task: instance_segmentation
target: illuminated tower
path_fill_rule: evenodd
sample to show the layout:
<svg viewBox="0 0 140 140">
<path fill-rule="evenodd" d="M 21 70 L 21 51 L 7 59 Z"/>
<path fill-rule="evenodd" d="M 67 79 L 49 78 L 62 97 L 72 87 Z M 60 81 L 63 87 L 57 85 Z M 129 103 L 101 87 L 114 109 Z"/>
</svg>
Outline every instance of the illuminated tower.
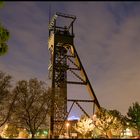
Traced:
<svg viewBox="0 0 140 140">
<path fill-rule="evenodd" d="M 48 48 L 50 52 L 51 56 L 49 67 L 49 76 L 52 82 L 51 89 L 52 87 L 51 98 L 52 99 L 51 104 L 50 125 L 50 135 L 52 139 L 55 136 L 59 135 L 58 133 L 61 127 L 61 124 L 65 121 L 67 114 L 67 84 L 75 84 L 86 85 L 93 101 L 97 108 L 100 108 L 100 106 L 94 92 L 86 74 L 76 50 L 74 46 L 74 39 L 73 24 L 76 19 L 76 17 L 72 15 L 64 14 L 60 13 L 56 13 L 51 20 L 49 24 L 49 31 Z M 69 71 L 76 77 L 81 81 L 68 81 L 67 71 Z M 79 76 L 76 71 L 77 71 L 81 74 Z M 72 63 L 68 65 L 69 64 L 67 62 Z M 64 19 L 66 20 L 61 20 Z"/>
</svg>

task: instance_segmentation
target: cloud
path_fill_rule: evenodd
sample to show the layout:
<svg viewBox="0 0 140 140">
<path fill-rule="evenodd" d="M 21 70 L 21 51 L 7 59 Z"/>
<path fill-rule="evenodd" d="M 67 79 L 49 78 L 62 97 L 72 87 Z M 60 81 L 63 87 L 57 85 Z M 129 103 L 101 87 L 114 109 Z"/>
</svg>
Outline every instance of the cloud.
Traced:
<svg viewBox="0 0 140 140">
<path fill-rule="evenodd" d="M 98 85 L 96 86 L 101 85 L 101 87 L 97 87 L 102 96 L 104 92 L 104 98 L 100 98 L 102 103 L 108 107 L 116 108 L 124 113 L 126 113 L 127 110 L 129 106 L 139 98 L 139 94 L 140 86 L 139 82 L 140 80 L 139 71 L 140 67 L 139 63 L 140 55 L 140 51 L 139 46 L 140 42 L 138 38 L 140 34 L 140 27 L 139 22 L 140 18 L 139 18 L 138 14 L 127 16 L 123 22 L 121 24 L 117 33 L 113 34 L 111 40 L 107 42 L 106 41 L 108 48 L 109 56 L 104 59 L 101 64 L 102 68 L 104 68 L 98 71 L 100 74 L 100 81 Z M 109 96 L 109 98 L 106 97 Z"/>
<path fill-rule="evenodd" d="M 101 105 L 110 108 L 115 108 L 119 110 L 124 114 L 125 114 L 129 106 L 139 98 L 139 93 L 140 87 L 139 83 L 140 79 L 139 73 L 140 65 L 139 66 L 140 52 L 139 45 L 140 43 L 139 38 L 140 34 L 139 15 L 139 9 L 135 2 L 132 6 L 126 3 L 112 4 L 112 10 L 115 6 L 115 11 L 111 12 L 106 3 L 98 3 L 90 2 L 86 4 L 79 4 L 73 6 L 73 8 L 70 4 L 68 11 L 77 14 L 78 19 L 76 25 L 76 35 L 75 40 L 77 46 L 76 47 L 81 59 L 84 66 L 95 91 L 97 97 Z"/>
<path fill-rule="evenodd" d="M 47 70 L 49 57 L 47 45 L 48 32 L 47 25 L 47 20 L 49 20 L 45 17 L 46 15 L 42 13 L 36 5 L 35 3 L 31 2 L 17 2 L 13 3 L 9 2 L 10 3 L 6 3 L 6 7 L 3 9 L 4 11 L 5 16 L 3 16 L 3 20 L 7 26 L 10 32 L 11 36 L 11 37 L 8 43 L 9 45 L 9 50 L 8 55 L 4 57 L 5 65 L 9 66 L 10 67 L 9 72 L 14 74 L 16 77 L 18 72 L 19 73 L 18 77 L 21 78 L 29 77 L 33 76 L 33 72 L 35 76 L 39 75 L 43 78 L 43 74 L 38 74 L 42 71 L 44 74 L 46 70 L 46 76 L 47 74 Z M 14 70 L 14 67 L 19 69 Z"/>
</svg>

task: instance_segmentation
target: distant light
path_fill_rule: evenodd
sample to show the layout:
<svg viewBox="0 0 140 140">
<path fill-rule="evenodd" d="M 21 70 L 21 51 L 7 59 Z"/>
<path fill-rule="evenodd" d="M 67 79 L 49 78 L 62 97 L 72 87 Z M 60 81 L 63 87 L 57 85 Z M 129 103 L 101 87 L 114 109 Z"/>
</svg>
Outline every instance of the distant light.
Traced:
<svg viewBox="0 0 140 140">
<path fill-rule="evenodd" d="M 46 134 L 47 136 L 48 132 L 47 130 L 46 130 L 44 130 L 44 134 Z"/>
<path fill-rule="evenodd" d="M 132 132 L 128 127 L 125 131 L 127 131 L 124 133 L 128 136 L 132 136 Z"/>
<path fill-rule="evenodd" d="M 66 125 L 68 128 L 70 124 L 68 123 L 66 123 Z"/>
<path fill-rule="evenodd" d="M 78 117 L 72 116 L 67 119 L 69 120 L 79 120 L 81 118 Z"/>
</svg>

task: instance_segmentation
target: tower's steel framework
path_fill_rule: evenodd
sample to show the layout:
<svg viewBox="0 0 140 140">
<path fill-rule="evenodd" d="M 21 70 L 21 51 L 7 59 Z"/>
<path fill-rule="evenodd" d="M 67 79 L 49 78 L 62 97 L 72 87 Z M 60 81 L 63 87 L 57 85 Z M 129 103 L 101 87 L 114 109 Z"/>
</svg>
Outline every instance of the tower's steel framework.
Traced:
<svg viewBox="0 0 140 140">
<path fill-rule="evenodd" d="M 89 80 L 82 64 L 76 50 L 74 46 L 74 39 L 73 24 L 76 19 L 76 17 L 75 16 L 61 13 L 56 13 L 52 18 L 49 24 L 49 31 L 48 48 L 50 51 L 51 57 L 49 66 L 48 71 L 49 69 L 49 78 L 50 76 L 52 82 L 51 89 L 52 89 L 51 96 L 52 101 L 51 102 L 50 126 L 50 138 L 54 138 L 54 136 L 57 136 L 60 131 L 62 123 L 64 123 L 65 120 L 67 115 L 67 84 L 75 84 L 86 85 L 95 105 L 98 108 L 96 109 L 100 108 L 99 102 L 98 101 L 93 90 Z M 59 17 L 71 20 L 69 24 L 62 27 L 57 25 L 57 18 L 61 18 Z M 68 81 L 67 72 L 68 71 L 70 71 L 73 75 L 79 79 L 79 81 Z M 71 66 L 69 63 L 69 66 L 67 62 L 71 63 Z M 77 71 L 81 74 L 79 75 L 78 73 L 77 75 Z"/>
</svg>

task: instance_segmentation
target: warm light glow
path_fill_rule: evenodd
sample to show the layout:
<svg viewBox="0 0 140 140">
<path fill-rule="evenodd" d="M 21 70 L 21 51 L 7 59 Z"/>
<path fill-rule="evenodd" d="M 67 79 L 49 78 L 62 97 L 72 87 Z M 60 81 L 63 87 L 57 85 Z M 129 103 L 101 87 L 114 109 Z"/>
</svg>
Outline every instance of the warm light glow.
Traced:
<svg viewBox="0 0 140 140">
<path fill-rule="evenodd" d="M 70 123 L 68 121 L 66 124 L 66 137 L 69 138 L 69 127 Z"/>
<path fill-rule="evenodd" d="M 66 123 L 66 125 L 68 128 L 70 124 L 68 123 Z"/>
<path fill-rule="evenodd" d="M 125 132 L 126 136 L 132 136 L 132 132 L 128 127 Z"/>
<path fill-rule="evenodd" d="M 96 119 L 96 114 L 94 114 L 92 118 L 94 122 L 95 120 L 96 122 L 97 117 Z"/>
</svg>

